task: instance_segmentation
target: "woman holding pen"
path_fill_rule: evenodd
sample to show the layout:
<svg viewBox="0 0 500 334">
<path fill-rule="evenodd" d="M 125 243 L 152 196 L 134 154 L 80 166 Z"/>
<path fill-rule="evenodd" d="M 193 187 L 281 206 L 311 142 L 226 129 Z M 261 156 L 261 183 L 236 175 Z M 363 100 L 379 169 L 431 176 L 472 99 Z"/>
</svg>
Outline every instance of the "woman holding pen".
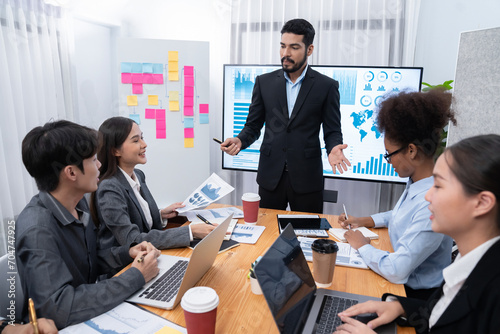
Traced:
<svg viewBox="0 0 500 334">
<path fill-rule="evenodd" d="M 94 221 L 98 223 L 98 242 L 101 247 L 109 247 L 145 241 L 151 242 L 155 247 L 162 249 L 188 246 L 193 237 L 202 239 L 216 227 L 205 224 L 200 224 L 163 230 L 162 219 L 172 218 L 177 215 L 175 209 L 182 207 L 182 203 L 175 203 L 165 208 L 159 210 L 156 203 L 145 182 L 145 174 L 135 166 L 147 163 L 146 152 L 147 145 L 138 124 L 129 118 L 121 117 L 112 117 L 105 121 L 99 128 L 99 148 L 97 156 L 102 165 L 100 169 L 100 179 L 97 191 L 92 194 L 91 207 Z"/>
<path fill-rule="evenodd" d="M 345 324 L 337 328 L 337 333 L 374 333 L 372 329 L 397 319 L 398 324 L 415 327 L 417 333 L 500 333 L 500 267 L 497 262 L 500 255 L 500 180 L 497 175 L 500 168 L 500 135 L 484 135 L 465 139 L 450 147 L 439 158 L 434 169 L 434 186 L 426 193 L 426 198 L 429 202 L 430 217 L 433 231 L 445 234 L 453 238 L 458 246 L 459 254 L 453 263 L 443 270 L 444 284 L 426 301 L 416 300 L 387 294 L 382 297 L 386 301 L 362 303 L 350 308 L 339 314 Z M 375 313 L 379 316 L 365 325 L 350 317 L 364 313 Z"/>
<path fill-rule="evenodd" d="M 384 142 L 386 150 L 385 158 L 394 168 L 400 177 L 408 177 L 406 188 L 393 210 L 368 217 L 356 217 L 350 214 L 347 220 L 345 214 L 339 215 L 339 222 L 344 228 L 369 227 L 387 227 L 394 252 L 381 251 L 370 245 L 370 240 L 357 231 L 346 231 L 345 237 L 352 247 L 358 250 L 363 259 L 371 269 L 393 283 L 405 284 L 406 295 L 426 300 L 442 282 L 442 271 L 451 261 L 452 240 L 448 237 L 432 231 L 428 203 L 424 198 L 426 191 L 432 186 L 433 180 L 434 155 L 440 143 L 440 135 L 444 126 L 450 121 L 455 122 L 454 115 L 450 108 L 452 95 L 439 90 L 434 90 L 426 93 L 418 92 L 403 92 L 385 99 L 381 104 L 377 119 L 378 128 L 384 135 Z"/>
</svg>

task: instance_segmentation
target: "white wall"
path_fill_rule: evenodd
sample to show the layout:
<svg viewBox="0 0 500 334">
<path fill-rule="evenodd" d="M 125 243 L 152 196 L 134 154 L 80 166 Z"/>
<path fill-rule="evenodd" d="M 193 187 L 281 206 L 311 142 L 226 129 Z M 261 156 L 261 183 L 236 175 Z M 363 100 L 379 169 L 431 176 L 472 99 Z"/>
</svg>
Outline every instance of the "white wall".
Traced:
<svg viewBox="0 0 500 334">
<path fill-rule="evenodd" d="M 108 59 L 115 59 L 114 37 L 175 40 L 208 41 L 210 52 L 209 60 L 210 68 L 210 137 L 219 137 L 222 132 L 222 100 L 223 64 L 229 62 L 230 16 L 230 0 L 186 0 L 182 1 L 160 0 L 125 1 L 121 0 L 76 0 L 67 2 L 67 6 L 74 16 L 75 46 L 79 98 L 78 102 L 80 110 L 91 108 L 104 108 L 97 116 L 90 119 L 84 116 L 81 122 L 96 128 L 107 118 L 117 113 L 117 90 L 117 86 L 112 79 L 117 75 L 111 72 L 100 74 L 109 63 Z M 162 199 L 158 204 L 162 206 L 184 200 L 184 197 L 171 190 L 167 195 L 156 193 L 151 189 L 155 198 Z M 214 172 L 220 164 L 220 151 L 217 144 L 210 142 L 211 154 L 219 157 L 210 161 L 210 170 Z M 197 161 L 176 161 L 173 156 L 173 164 L 198 164 L 203 162 Z M 186 175 L 173 175 L 166 173 L 167 177 L 182 179 Z M 92 96 L 98 91 L 96 99 L 87 100 L 81 95 Z M 191 192 L 195 188 L 182 191 Z"/>
<path fill-rule="evenodd" d="M 424 81 L 433 84 L 440 84 L 447 80 L 454 79 L 457 60 L 459 40 L 461 32 L 496 27 L 500 27 L 500 1 L 496 0 L 422 0 L 419 20 L 415 58 L 415 66 L 424 66 Z"/>
</svg>

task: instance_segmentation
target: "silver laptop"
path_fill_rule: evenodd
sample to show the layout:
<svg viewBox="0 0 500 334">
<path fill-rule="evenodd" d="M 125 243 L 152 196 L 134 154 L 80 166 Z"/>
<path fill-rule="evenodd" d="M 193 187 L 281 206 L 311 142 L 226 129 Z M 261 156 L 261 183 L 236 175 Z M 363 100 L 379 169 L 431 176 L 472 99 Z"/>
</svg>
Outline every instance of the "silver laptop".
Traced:
<svg viewBox="0 0 500 334">
<path fill-rule="evenodd" d="M 280 333 L 290 334 L 295 333 L 326 333 L 331 334 L 341 322 L 338 313 L 355 304 L 370 300 L 381 300 L 377 298 L 325 289 L 317 289 L 312 275 L 291 224 L 289 224 L 258 263 L 254 270 L 266 300 Z M 396 325 L 392 323 L 376 329 L 376 333 L 396 333 Z M 366 323 L 376 316 L 367 314 L 358 316 L 358 320 Z"/>
<path fill-rule="evenodd" d="M 159 274 L 142 288 L 128 299 L 127 301 L 156 307 L 169 310 L 174 308 L 180 301 L 184 293 L 196 284 L 211 267 L 218 253 L 233 215 L 230 215 L 210 233 L 196 245 L 190 258 L 162 255 L 158 258 Z"/>
</svg>

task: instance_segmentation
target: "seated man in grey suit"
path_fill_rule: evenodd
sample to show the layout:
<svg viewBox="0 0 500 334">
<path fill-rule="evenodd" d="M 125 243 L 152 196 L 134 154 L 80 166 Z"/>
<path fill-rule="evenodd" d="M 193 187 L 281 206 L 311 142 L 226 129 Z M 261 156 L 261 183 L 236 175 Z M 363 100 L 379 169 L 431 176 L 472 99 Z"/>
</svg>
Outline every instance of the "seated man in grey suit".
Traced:
<svg viewBox="0 0 500 334">
<path fill-rule="evenodd" d="M 123 117 L 112 117 L 105 121 L 99 128 L 100 138 L 99 150 L 97 155 L 102 164 L 100 169 L 101 177 L 97 191 L 92 195 L 91 206 L 94 220 L 99 226 L 98 239 L 99 246 L 104 248 L 145 241 L 151 242 L 155 247 L 162 249 L 188 246 L 193 237 L 201 239 L 213 230 L 215 226 L 204 224 L 199 224 L 163 230 L 162 218 L 170 218 L 176 215 L 175 209 L 183 205 L 179 203 L 175 203 L 166 208 L 159 210 L 156 203 L 145 182 L 145 176 L 143 172 L 135 168 L 137 164 L 143 164 L 147 163 L 146 152 L 147 145 L 143 138 L 141 130 L 133 120 Z"/>
<path fill-rule="evenodd" d="M 24 296 L 33 298 L 38 316 L 52 319 L 58 328 L 85 321 L 109 310 L 121 303 L 160 272 L 156 261 L 161 252 L 146 242 L 132 247 L 128 244 L 120 247 L 97 249 L 96 236 L 96 229 L 88 211 L 88 205 L 83 194 L 97 190 L 100 162 L 96 159 L 97 143 L 97 133 L 93 130 L 68 121 L 56 121 L 34 128 L 25 137 L 22 144 L 22 156 L 25 167 L 34 178 L 40 191 L 21 212 L 16 223 L 16 250 L 18 269 L 23 286 Z M 119 276 L 96 283 L 97 277 L 131 262 L 135 258 L 132 267 Z M 26 321 L 28 317 L 25 312 L 23 317 Z"/>
</svg>

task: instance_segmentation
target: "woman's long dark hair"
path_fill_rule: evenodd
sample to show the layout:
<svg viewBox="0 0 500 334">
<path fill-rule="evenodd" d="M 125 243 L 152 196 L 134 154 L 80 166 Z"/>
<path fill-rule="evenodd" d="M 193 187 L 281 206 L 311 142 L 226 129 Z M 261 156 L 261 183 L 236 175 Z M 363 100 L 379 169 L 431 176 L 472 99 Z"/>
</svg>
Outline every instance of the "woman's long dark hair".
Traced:
<svg viewBox="0 0 500 334">
<path fill-rule="evenodd" d="M 99 147 L 97 153 L 97 158 L 101 163 L 99 183 L 108 178 L 112 177 L 118 170 L 118 159 L 115 155 L 115 151 L 121 148 L 131 131 L 134 121 L 131 119 L 124 117 L 112 117 L 103 122 L 99 129 Z M 96 198 L 96 192 L 91 193 L 90 207 L 92 218 L 96 226 L 100 225 L 97 213 Z"/>
</svg>

